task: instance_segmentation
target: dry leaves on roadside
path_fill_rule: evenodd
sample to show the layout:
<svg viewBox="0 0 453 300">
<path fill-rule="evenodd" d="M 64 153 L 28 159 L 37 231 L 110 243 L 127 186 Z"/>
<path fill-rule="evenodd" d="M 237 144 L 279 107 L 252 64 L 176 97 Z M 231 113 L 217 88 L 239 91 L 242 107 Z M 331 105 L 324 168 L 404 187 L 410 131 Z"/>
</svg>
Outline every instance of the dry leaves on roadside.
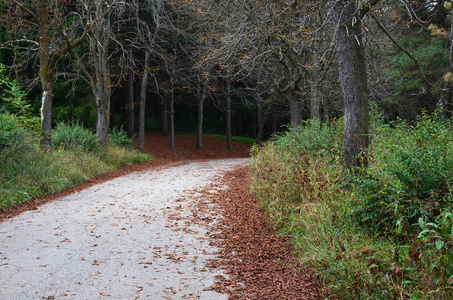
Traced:
<svg viewBox="0 0 453 300">
<path fill-rule="evenodd" d="M 319 285 L 314 276 L 307 270 L 295 265 L 291 255 L 293 248 L 289 246 L 270 229 L 264 213 L 260 210 L 258 202 L 249 192 L 248 168 L 244 167 L 225 174 L 224 178 L 205 190 L 219 189 L 219 193 L 215 194 L 205 192 L 196 210 L 206 212 L 214 202 L 220 211 L 212 211 L 211 214 L 224 216 L 217 221 L 209 224 L 214 245 L 220 249 L 219 258 L 208 263 L 210 267 L 226 267 L 228 278 L 221 276 L 216 277 L 219 281 L 213 287 L 217 292 L 228 293 L 232 299 L 322 299 L 318 292 Z M 197 220 L 204 223 L 205 219 Z M 221 188 L 228 185 L 228 189 Z"/>
</svg>

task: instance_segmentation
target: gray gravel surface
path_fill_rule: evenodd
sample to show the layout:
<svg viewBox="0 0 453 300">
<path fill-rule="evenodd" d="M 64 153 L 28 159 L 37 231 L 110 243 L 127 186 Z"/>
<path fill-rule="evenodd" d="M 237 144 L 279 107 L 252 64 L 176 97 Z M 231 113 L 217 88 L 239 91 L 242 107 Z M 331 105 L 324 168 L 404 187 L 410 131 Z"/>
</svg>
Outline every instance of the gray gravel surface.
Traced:
<svg viewBox="0 0 453 300">
<path fill-rule="evenodd" d="M 206 236 L 206 229 L 200 225 L 187 222 L 197 194 L 190 191 L 203 188 L 223 172 L 248 163 L 249 159 L 225 159 L 190 163 L 161 170 L 138 172 L 111 180 L 46 204 L 33 211 L 29 211 L 0 224 L 0 299 L 196 299 L 228 299 L 227 295 L 218 294 L 209 287 L 214 283 L 214 276 L 224 271 L 205 268 L 206 261 L 214 256 L 217 249 L 210 246 Z"/>
</svg>

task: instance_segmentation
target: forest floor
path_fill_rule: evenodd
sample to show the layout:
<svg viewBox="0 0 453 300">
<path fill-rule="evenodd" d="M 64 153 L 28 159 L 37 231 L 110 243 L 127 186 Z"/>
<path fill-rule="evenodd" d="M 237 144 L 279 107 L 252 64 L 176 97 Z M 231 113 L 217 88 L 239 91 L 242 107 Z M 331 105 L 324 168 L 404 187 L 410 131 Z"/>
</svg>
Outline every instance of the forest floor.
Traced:
<svg viewBox="0 0 453 300">
<path fill-rule="evenodd" d="M 243 144 L 234 144 L 232 152 L 226 151 L 226 141 L 216 137 L 204 137 L 204 150 L 196 150 L 194 136 L 177 136 L 175 141 L 176 151 L 169 150 L 169 138 L 165 136 L 147 135 L 145 152 L 153 154 L 153 161 L 123 168 L 95 178 L 81 185 L 58 194 L 37 199 L 13 210 L 0 213 L 0 252 L 0 274 L 8 268 L 19 282 L 14 287 L 10 286 L 12 277 L 5 278 L 0 284 L 0 299 L 49 299 L 90 298 L 132 299 L 121 295 L 133 295 L 137 298 L 166 299 L 300 299 L 321 299 L 319 293 L 320 285 L 309 271 L 299 266 L 291 256 L 292 248 L 269 228 L 265 214 L 260 210 L 258 202 L 248 191 L 249 184 L 248 167 L 249 147 Z M 71 202 L 76 202 L 78 206 L 65 213 L 57 212 L 57 218 L 51 226 L 57 249 L 56 253 L 30 251 L 31 258 L 25 259 L 26 266 L 20 267 L 19 262 L 10 257 L 11 250 L 27 240 L 23 233 L 30 234 L 29 226 L 34 223 L 38 231 L 43 231 L 44 219 L 37 223 L 24 218 L 23 212 L 48 217 L 44 204 L 49 202 L 62 203 L 66 206 Z M 52 283 L 44 294 L 38 290 L 40 285 L 29 283 L 34 279 L 21 274 L 20 269 Z M 164 196 L 157 206 L 143 210 L 150 193 L 156 199 L 167 191 L 177 194 Z M 76 287 L 68 283 L 66 290 L 58 288 L 61 283 L 59 276 L 69 276 Z M 41 251 L 50 247 L 48 243 L 31 234 L 32 244 L 42 244 Z M 148 244 L 147 249 L 141 244 L 133 249 L 136 240 L 160 241 L 161 245 Z M 129 193 L 137 193 L 135 184 L 140 181 L 148 182 L 146 189 L 131 197 Z M 99 202 L 101 197 L 89 198 L 87 190 L 89 195 L 107 193 L 111 199 L 105 203 Z M 28 285 L 36 290 L 34 296 L 24 293 L 11 297 Z M 129 241 L 117 242 L 112 235 L 123 236 L 135 231 L 136 237 L 132 234 Z M 84 223 L 84 228 L 75 230 L 65 226 L 69 223 Z M 83 279 L 73 277 L 81 270 L 93 273 Z M 90 215 L 94 218 L 102 217 L 103 221 L 98 220 L 93 223 L 79 219 Z M 62 253 L 67 255 L 60 265 L 52 258 Z M 138 265 L 148 281 L 134 276 Z M 136 260 L 120 257 L 126 253 L 131 253 L 136 256 Z M 134 202 L 117 203 L 118 199 L 134 198 Z M 50 265 L 62 271 L 52 271 L 43 276 Z M 119 194 L 111 195 L 114 188 L 121 184 Z M 117 265 L 119 260 L 129 262 L 131 266 Z M 99 256 L 100 248 L 104 248 L 107 257 Z M 112 277 L 106 281 L 105 274 L 112 271 Z M 145 205 L 140 205 L 139 197 L 144 197 Z M 150 224 L 158 224 L 157 228 L 149 230 Z M 45 263 L 45 253 L 50 256 L 50 261 Z M 184 189 L 175 189 L 176 185 L 184 185 Z M 32 270 L 37 261 L 39 270 Z M 75 216 L 76 212 L 85 212 L 79 217 Z M 89 245 L 80 246 L 89 239 Z M 14 238 L 19 241 L 9 245 Z M 171 239 L 165 246 L 165 238 Z M 28 248 L 20 252 L 26 255 Z M 74 264 L 79 261 L 83 268 Z M 89 201 L 82 208 L 83 201 Z M 8 230 L 4 224 L 11 224 Z M 190 277 L 194 283 L 187 282 Z"/>
</svg>

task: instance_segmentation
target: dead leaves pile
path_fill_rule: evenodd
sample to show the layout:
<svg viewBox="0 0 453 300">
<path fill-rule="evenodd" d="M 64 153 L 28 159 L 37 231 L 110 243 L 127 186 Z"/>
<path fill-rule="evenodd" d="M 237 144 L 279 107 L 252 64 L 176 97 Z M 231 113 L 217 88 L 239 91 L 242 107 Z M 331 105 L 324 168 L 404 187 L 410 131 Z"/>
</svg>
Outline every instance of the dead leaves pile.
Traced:
<svg viewBox="0 0 453 300">
<path fill-rule="evenodd" d="M 218 259 L 209 262 L 208 266 L 213 268 L 224 267 L 227 271 L 227 276 L 217 276 L 218 281 L 213 287 L 217 292 L 228 293 L 231 299 L 322 299 L 318 291 L 320 286 L 310 272 L 295 265 L 291 256 L 292 248 L 286 244 L 284 240 L 278 237 L 273 230 L 269 228 L 265 215 L 259 208 L 257 200 L 251 196 L 248 190 L 248 167 L 226 173 L 223 179 L 204 190 L 218 189 L 219 193 L 204 192 L 196 210 L 203 212 L 211 209 L 214 202 L 218 208 L 213 213 L 224 216 L 208 225 L 214 239 L 212 243 L 220 249 Z M 199 222 L 206 223 L 206 216 L 199 220 Z M 194 213 L 194 216 L 206 214 Z M 226 185 L 229 189 L 221 189 Z"/>
</svg>

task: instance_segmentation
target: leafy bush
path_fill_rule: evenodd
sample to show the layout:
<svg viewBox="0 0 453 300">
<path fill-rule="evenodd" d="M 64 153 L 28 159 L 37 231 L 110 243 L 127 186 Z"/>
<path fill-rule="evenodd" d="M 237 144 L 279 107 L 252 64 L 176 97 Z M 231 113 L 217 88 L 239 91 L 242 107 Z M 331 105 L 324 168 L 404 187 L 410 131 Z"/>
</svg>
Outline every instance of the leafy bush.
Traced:
<svg viewBox="0 0 453 300">
<path fill-rule="evenodd" d="M 373 158 L 376 162 L 370 166 L 366 178 L 358 178 L 359 197 L 363 198 L 365 203 L 354 213 L 360 224 L 367 226 L 377 232 L 388 235 L 397 234 L 399 237 L 417 233 L 417 223 L 419 218 L 428 218 L 432 220 L 438 216 L 443 209 L 451 206 L 451 184 L 453 180 L 453 133 L 451 125 L 443 121 L 437 120 L 434 116 L 422 115 L 415 126 L 410 126 L 404 122 L 399 123 L 394 129 L 383 126 L 376 132 L 374 140 L 376 140 L 373 151 Z"/>
<path fill-rule="evenodd" d="M 60 150 L 70 150 L 79 151 L 98 152 L 100 148 L 99 147 L 99 142 L 95 134 L 89 129 L 85 128 L 81 125 L 77 123 L 66 124 L 64 123 L 59 123 L 52 133 L 52 142 L 55 149 Z"/>
<path fill-rule="evenodd" d="M 128 137 L 127 133 L 124 131 L 122 125 L 120 128 L 116 127 L 114 127 L 111 131 L 110 129 L 109 137 L 109 141 L 119 146 L 127 147 L 128 148 L 132 148 L 132 139 Z"/>
<path fill-rule="evenodd" d="M 18 117 L 8 113 L 0 113 L 0 157 L 1 167 L 5 167 L 6 164 L 17 159 L 24 153 L 29 151 L 33 149 L 33 145 L 36 141 L 34 139 L 32 135 L 22 124 Z"/>
</svg>

